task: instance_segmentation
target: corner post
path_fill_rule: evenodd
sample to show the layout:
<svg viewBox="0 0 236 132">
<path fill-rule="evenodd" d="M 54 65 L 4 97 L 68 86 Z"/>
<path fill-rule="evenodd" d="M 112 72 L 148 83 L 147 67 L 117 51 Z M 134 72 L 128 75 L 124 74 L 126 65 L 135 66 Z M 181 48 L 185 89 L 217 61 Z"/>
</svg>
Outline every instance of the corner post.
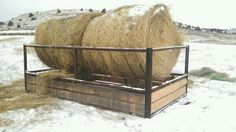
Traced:
<svg viewBox="0 0 236 132">
<path fill-rule="evenodd" d="M 188 74 L 189 70 L 189 45 L 187 45 L 185 51 L 185 74 Z"/>
<path fill-rule="evenodd" d="M 150 118 L 151 116 L 151 92 L 152 88 L 151 90 L 152 86 L 152 69 L 153 53 L 153 49 L 151 48 L 146 48 L 146 70 L 145 75 L 146 73 L 145 78 L 145 111 L 144 115 L 145 113 L 145 118 Z"/>
<path fill-rule="evenodd" d="M 185 51 L 185 74 L 187 74 L 187 79 L 186 77 L 187 81 L 188 81 L 189 65 L 189 48 L 190 50 L 189 45 L 187 45 Z M 188 83 L 186 85 L 186 89 L 185 93 L 189 92 L 188 91 Z"/>
<path fill-rule="evenodd" d="M 23 49 L 24 63 L 24 79 L 25 87 L 25 91 L 27 91 L 26 78 L 27 80 L 26 76 L 27 66 L 27 46 L 25 45 L 23 45 Z"/>
</svg>

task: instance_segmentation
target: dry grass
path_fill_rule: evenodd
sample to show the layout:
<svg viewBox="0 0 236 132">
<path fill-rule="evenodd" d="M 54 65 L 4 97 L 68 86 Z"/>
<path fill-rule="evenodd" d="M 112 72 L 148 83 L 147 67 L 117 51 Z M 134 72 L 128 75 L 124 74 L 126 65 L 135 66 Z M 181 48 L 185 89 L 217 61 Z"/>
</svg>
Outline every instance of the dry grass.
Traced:
<svg viewBox="0 0 236 132">
<path fill-rule="evenodd" d="M 13 83 L 14 84 L 3 86 L 5 85 L 0 85 L 0 113 L 5 112 L 9 110 L 25 109 L 29 109 L 34 108 L 45 105 L 54 105 L 55 103 L 54 98 L 51 97 L 46 95 L 42 95 L 29 93 L 25 92 L 24 87 L 24 82 L 25 81 L 21 80 Z"/>
<path fill-rule="evenodd" d="M 39 74 L 37 78 L 33 80 L 32 81 L 36 84 L 41 84 L 37 86 L 36 85 L 34 90 L 32 90 L 32 91 L 39 94 L 48 94 L 50 93 L 49 90 L 48 86 L 51 86 L 52 85 L 54 80 L 57 79 L 72 77 L 73 75 L 68 74 L 64 71 L 51 71 L 47 72 Z"/>
<path fill-rule="evenodd" d="M 126 6 L 116 9 L 112 12 L 110 12 L 91 21 L 86 30 L 83 39 L 82 44 L 83 46 L 102 47 L 115 47 L 144 48 L 151 47 L 155 48 L 159 47 L 181 45 L 182 43 L 182 38 L 172 21 L 168 10 L 166 6 L 158 4 L 148 10 L 144 15 L 140 16 L 130 16 L 128 11 L 136 6 Z M 89 71 L 92 72 L 115 75 L 116 76 L 122 76 L 136 79 L 137 78 L 144 78 L 145 72 L 145 54 L 142 53 L 110 52 L 92 51 L 94 52 L 83 52 L 84 64 Z M 171 71 L 176 62 L 179 54 L 179 50 L 175 51 L 167 51 L 163 52 L 155 53 L 153 58 L 154 60 L 153 67 L 153 78 L 156 80 L 165 80 Z M 160 13 L 155 12 L 161 8 L 165 9 L 158 12 Z"/>
<path fill-rule="evenodd" d="M 225 81 L 232 82 L 236 82 L 236 78 L 233 78 L 229 77 L 229 75 L 225 73 L 221 72 L 218 72 L 208 67 L 204 67 L 198 70 L 194 70 L 190 71 L 190 75 L 196 76 L 199 77 L 203 77 L 207 78 L 211 80 Z"/>
</svg>

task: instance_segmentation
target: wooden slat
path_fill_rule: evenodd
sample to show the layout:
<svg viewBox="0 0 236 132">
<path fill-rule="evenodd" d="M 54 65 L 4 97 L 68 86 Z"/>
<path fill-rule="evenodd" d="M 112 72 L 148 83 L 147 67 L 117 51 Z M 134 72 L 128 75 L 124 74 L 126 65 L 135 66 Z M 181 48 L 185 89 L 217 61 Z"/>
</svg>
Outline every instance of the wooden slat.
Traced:
<svg viewBox="0 0 236 132">
<path fill-rule="evenodd" d="M 116 89 L 109 88 L 97 86 L 86 84 L 82 84 L 70 82 L 66 82 L 61 80 L 55 80 L 47 87 L 51 87 L 64 90 L 77 92 L 87 94 L 93 94 L 98 96 L 107 97 L 114 99 L 139 104 L 144 104 L 144 100 L 145 100 L 144 94 L 141 94 L 132 92 L 124 91 Z M 38 85 L 42 85 L 40 81 L 37 81 L 37 77 L 29 76 L 27 76 L 27 83 L 30 84 Z"/>
<path fill-rule="evenodd" d="M 92 94 L 98 96 L 110 98 L 123 101 L 128 102 L 139 104 L 144 104 L 144 95 L 142 94 L 135 93 L 124 91 L 119 90 L 115 89 L 108 88 L 97 86 L 81 84 L 75 84 L 70 82 L 54 81 L 52 85 L 48 87 L 52 87 L 51 86 L 55 88 L 63 90 L 65 89 L 68 91 L 72 91 L 84 94 Z"/>
<path fill-rule="evenodd" d="M 131 103 L 118 100 L 104 97 L 93 95 L 87 95 L 79 93 L 72 92 L 58 89 L 50 89 L 51 93 L 55 96 L 61 98 L 75 101 L 85 104 L 102 107 L 103 108 L 112 110 L 117 111 L 128 113 L 133 113 L 139 116 L 144 116 L 144 105 Z"/>
<path fill-rule="evenodd" d="M 183 86 L 183 87 L 166 96 L 156 101 L 151 104 L 151 112 L 153 113 L 161 109 L 173 101 L 180 97 L 186 93 L 186 86 Z"/>
<path fill-rule="evenodd" d="M 180 88 L 187 85 L 187 81 L 185 78 L 172 84 L 158 90 L 152 93 L 151 102 L 156 102 L 154 101 L 158 100 L 163 97 Z"/>
</svg>

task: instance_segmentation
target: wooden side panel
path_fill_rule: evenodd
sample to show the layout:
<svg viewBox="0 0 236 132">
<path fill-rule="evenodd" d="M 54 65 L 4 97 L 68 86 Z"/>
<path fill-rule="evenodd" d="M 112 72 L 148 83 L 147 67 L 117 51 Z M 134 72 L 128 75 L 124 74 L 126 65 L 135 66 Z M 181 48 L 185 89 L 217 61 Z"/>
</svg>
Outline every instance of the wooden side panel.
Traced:
<svg viewBox="0 0 236 132">
<path fill-rule="evenodd" d="M 161 98 L 162 98 L 167 95 L 174 91 L 175 91 L 180 88 L 187 85 L 187 79 L 185 78 L 172 84 L 158 90 L 152 93 L 151 100 L 151 102 L 155 102 L 155 101 L 160 99 Z"/>
<path fill-rule="evenodd" d="M 71 91 L 77 92 L 83 94 L 93 94 L 97 96 L 106 97 L 123 101 L 139 104 L 144 104 L 145 100 L 144 94 L 142 94 L 131 92 L 114 89 L 103 87 L 96 86 L 92 85 L 75 83 L 67 82 L 58 81 L 54 81 L 53 83 L 53 87 L 57 88 L 62 90 L 66 88 L 66 90 Z"/>
<path fill-rule="evenodd" d="M 173 92 L 168 94 L 165 96 L 159 99 L 154 102 L 152 102 L 151 107 L 151 113 L 153 113 L 157 111 L 162 109 L 164 107 L 169 104 L 173 101 L 177 99 L 186 93 L 186 86 L 182 86 L 182 88 L 180 88 Z"/>
<path fill-rule="evenodd" d="M 85 104 L 87 104 L 113 110 L 115 111 L 119 111 L 129 113 L 133 113 L 139 116 L 144 116 L 144 106 L 145 98 L 144 94 L 126 91 L 115 89 L 97 86 L 93 85 L 76 83 L 74 82 L 69 82 L 61 80 L 53 80 L 50 86 L 46 86 L 51 95 L 61 98 L 76 101 Z M 29 75 L 27 75 L 27 88 L 28 90 L 34 92 L 39 90 L 37 89 L 44 87 L 38 80 L 37 82 L 37 77 Z"/>
<path fill-rule="evenodd" d="M 65 99 L 71 100 L 85 104 L 101 107 L 107 109 L 128 113 L 132 113 L 142 117 L 144 116 L 144 105 L 131 103 L 110 98 L 93 95 L 87 95 L 79 93 L 67 91 L 62 90 L 58 89 L 51 89 L 51 94 L 57 97 Z"/>
</svg>

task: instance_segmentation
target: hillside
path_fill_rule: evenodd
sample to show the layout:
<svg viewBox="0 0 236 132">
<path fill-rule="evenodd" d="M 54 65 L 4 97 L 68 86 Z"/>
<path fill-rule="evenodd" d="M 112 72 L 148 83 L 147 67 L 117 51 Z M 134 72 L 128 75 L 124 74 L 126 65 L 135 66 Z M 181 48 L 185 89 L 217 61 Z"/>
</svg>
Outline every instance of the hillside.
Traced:
<svg viewBox="0 0 236 132">
<path fill-rule="evenodd" d="M 37 25 L 42 22 L 46 21 L 50 19 L 57 18 L 67 18 L 74 17 L 83 12 L 91 12 L 94 10 L 90 9 L 84 9 L 80 8 L 82 9 L 73 9 L 59 10 L 61 9 L 47 11 L 43 12 L 37 12 L 27 13 L 23 14 L 11 19 L 11 20 L 4 22 L 0 22 L 0 31 L 7 30 L 34 30 Z"/>
</svg>

